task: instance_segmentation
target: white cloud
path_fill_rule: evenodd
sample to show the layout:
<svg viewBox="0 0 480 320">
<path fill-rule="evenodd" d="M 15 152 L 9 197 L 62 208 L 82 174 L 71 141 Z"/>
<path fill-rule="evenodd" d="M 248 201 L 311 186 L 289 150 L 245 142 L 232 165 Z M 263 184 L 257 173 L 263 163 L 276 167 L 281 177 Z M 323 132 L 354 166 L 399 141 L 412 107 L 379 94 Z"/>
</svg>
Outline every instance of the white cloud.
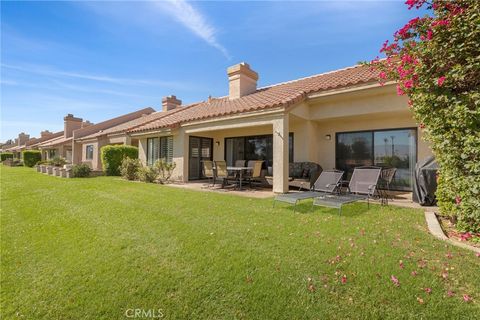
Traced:
<svg viewBox="0 0 480 320">
<path fill-rule="evenodd" d="M 119 78 L 106 75 L 100 75 L 69 71 L 59 70 L 48 66 L 34 65 L 15 65 L 0 63 L 1 67 L 24 72 L 53 77 L 62 77 L 75 78 L 94 81 L 111 83 L 123 85 L 147 85 L 151 86 L 174 87 L 183 87 L 183 84 L 171 81 L 162 81 L 146 79 Z"/>
<path fill-rule="evenodd" d="M 195 8 L 185 0 L 169 0 L 165 2 L 155 2 L 154 4 L 171 15 L 175 19 L 196 35 L 213 47 L 220 51 L 229 59 L 231 58 L 229 53 L 225 47 L 220 44 L 216 36 L 217 30 L 200 11 Z"/>
</svg>

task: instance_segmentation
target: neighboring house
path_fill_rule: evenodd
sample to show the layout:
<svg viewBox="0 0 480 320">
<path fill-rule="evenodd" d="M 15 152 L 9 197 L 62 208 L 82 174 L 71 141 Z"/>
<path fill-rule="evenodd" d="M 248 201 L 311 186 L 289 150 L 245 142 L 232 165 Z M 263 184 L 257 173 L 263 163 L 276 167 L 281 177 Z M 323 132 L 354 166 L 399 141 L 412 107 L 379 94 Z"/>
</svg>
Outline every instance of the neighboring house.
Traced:
<svg viewBox="0 0 480 320">
<path fill-rule="evenodd" d="M 102 146 L 109 145 L 121 144 L 138 146 L 138 141 L 125 134 L 126 129 L 139 123 L 144 123 L 144 119 L 148 119 L 149 115 L 156 111 L 149 107 L 111 119 L 80 129 L 73 131 L 73 164 L 86 163 L 94 170 L 98 171 L 102 170 L 100 155 L 100 150 Z"/>
<path fill-rule="evenodd" d="M 38 149 L 38 147 L 40 144 L 52 139 L 57 138 L 63 135 L 63 131 L 58 131 L 60 132 L 53 133 L 47 130 L 45 130 L 40 133 L 40 138 L 34 138 L 27 141 L 25 145 L 25 149 L 30 150 Z"/>
<path fill-rule="evenodd" d="M 73 131 L 80 129 L 85 128 L 92 125 L 89 121 L 85 121 L 81 118 L 74 117 L 72 114 L 68 114 L 68 115 L 64 117 L 64 129 L 62 134 L 57 133 L 56 136 L 40 143 L 36 146 L 42 153 L 42 160 L 49 160 L 58 157 L 65 158 L 68 162 L 72 162 L 73 156 Z"/>
<path fill-rule="evenodd" d="M 229 96 L 214 98 L 181 108 L 177 99 L 167 98 L 173 100 L 175 112 L 126 130 L 132 139 L 138 139 L 140 158 L 145 164 L 152 164 L 156 159 L 163 158 L 176 163 L 174 178 L 184 181 L 202 179 L 201 160 L 226 160 L 230 166 L 237 160 L 265 159 L 273 178 L 273 191 L 279 193 L 288 191 L 289 162 L 308 161 L 318 163 L 325 169 L 335 168 L 352 172 L 354 166 L 367 165 L 391 165 L 397 167 L 397 188 L 409 190 L 416 161 L 432 154 L 428 146 L 421 138 L 422 134 L 409 111 L 406 96 L 397 96 L 394 83 L 388 83 L 382 86 L 378 84 L 377 73 L 365 66 L 355 66 L 257 89 L 258 74 L 244 62 L 228 68 Z"/>
<path fill-rule="evenodd" d="M 23 158 L 22 157 L 22 152 L 26 147 L 26 143 L 36 138 L 30 138 L 30 135 L 26 134 L 22 131 L 15 140 L 14 145 L 11 146 L 7 149 L 4 151 L 13 153 L 14 158 L 19 159 Z"/>
</svg>

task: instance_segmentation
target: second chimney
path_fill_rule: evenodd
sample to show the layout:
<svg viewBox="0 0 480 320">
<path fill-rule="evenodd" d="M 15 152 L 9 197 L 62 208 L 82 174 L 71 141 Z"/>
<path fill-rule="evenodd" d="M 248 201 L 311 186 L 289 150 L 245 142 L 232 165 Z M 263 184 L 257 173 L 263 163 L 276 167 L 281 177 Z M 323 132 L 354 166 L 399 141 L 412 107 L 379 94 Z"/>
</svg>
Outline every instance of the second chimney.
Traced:
<svg viewBox="0 0 480 320">
<path fill-rule="evenodd" d="M 169 96 L 162 98 L 162 111 L 169 111 L 181 106 L 182 102 L 181 100 L 177 99 L 175 95 L 170 95 L 172 96 Z"/>
<path fill-rule="evenodd" d="M 73 135 L 73 131 L 82 127 L 82 120 L 83 119 L 74 117 L 72 114 L 66 114 L 68 115 L 64 117 L 64 137 L 67 138 L 71 137 Z"/>
<path fill-rule="evenodd" d="M 231 100 L 239 98 L 252 93 L 256 91 L 257 87 L 258 74 L 250 68 L 249 64 L 243 62 L 236 65 L 229 67 L 227 71 L 229 82 L 229 99 Z"/>
</svg>

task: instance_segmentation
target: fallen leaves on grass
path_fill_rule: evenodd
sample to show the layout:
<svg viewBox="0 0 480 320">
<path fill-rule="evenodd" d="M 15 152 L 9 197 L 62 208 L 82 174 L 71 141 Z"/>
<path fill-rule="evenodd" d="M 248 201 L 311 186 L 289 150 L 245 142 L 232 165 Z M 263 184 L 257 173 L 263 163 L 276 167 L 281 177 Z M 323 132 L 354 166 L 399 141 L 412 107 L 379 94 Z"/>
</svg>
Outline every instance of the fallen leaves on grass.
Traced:
<svg viewBox="0 0 480 320">
<path fill-rule="evenodd" d="M 393 275 L 392 274 L 390 280 L 392 281 L 394 285 L 398 287 L 399 285 L 400 287 L 400 284 L 398 278 L 397 278 Z"/>
</svg>

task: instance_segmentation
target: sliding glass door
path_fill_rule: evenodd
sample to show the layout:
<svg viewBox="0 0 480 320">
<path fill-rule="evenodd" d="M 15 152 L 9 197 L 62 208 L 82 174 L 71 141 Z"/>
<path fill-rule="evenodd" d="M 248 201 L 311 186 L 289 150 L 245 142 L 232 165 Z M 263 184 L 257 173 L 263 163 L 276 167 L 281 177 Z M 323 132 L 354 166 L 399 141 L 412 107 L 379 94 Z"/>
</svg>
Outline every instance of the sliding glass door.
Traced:
<svg viewBox="0 0 480 320">
<path fill-rule="evenodd" d="M 227 138 L 225 140 L 225 158 L 228 166 L 234 165 L 236 160 L 265 160 L 267 166 L 272 166 L 273 160 L 273 135 L 260 135 L 256 136 L 247 136 Z M 289 133 L 289 161 L 293 163 L 293 133 Z"/>
<path fill-rule="evenodd" d="M 416 128 L 408 129 L 376 130 L 368 131 L 336 133 L 336 168 L 347 172 L 348 179 L 356 166 L 371 166 L 392 167 L 397 168 L 394 181 L 391 187 L 397 190 L 412 190 L 412 184 L 414 171 L 417 158 L 417 133 Z"/>
</svg>

